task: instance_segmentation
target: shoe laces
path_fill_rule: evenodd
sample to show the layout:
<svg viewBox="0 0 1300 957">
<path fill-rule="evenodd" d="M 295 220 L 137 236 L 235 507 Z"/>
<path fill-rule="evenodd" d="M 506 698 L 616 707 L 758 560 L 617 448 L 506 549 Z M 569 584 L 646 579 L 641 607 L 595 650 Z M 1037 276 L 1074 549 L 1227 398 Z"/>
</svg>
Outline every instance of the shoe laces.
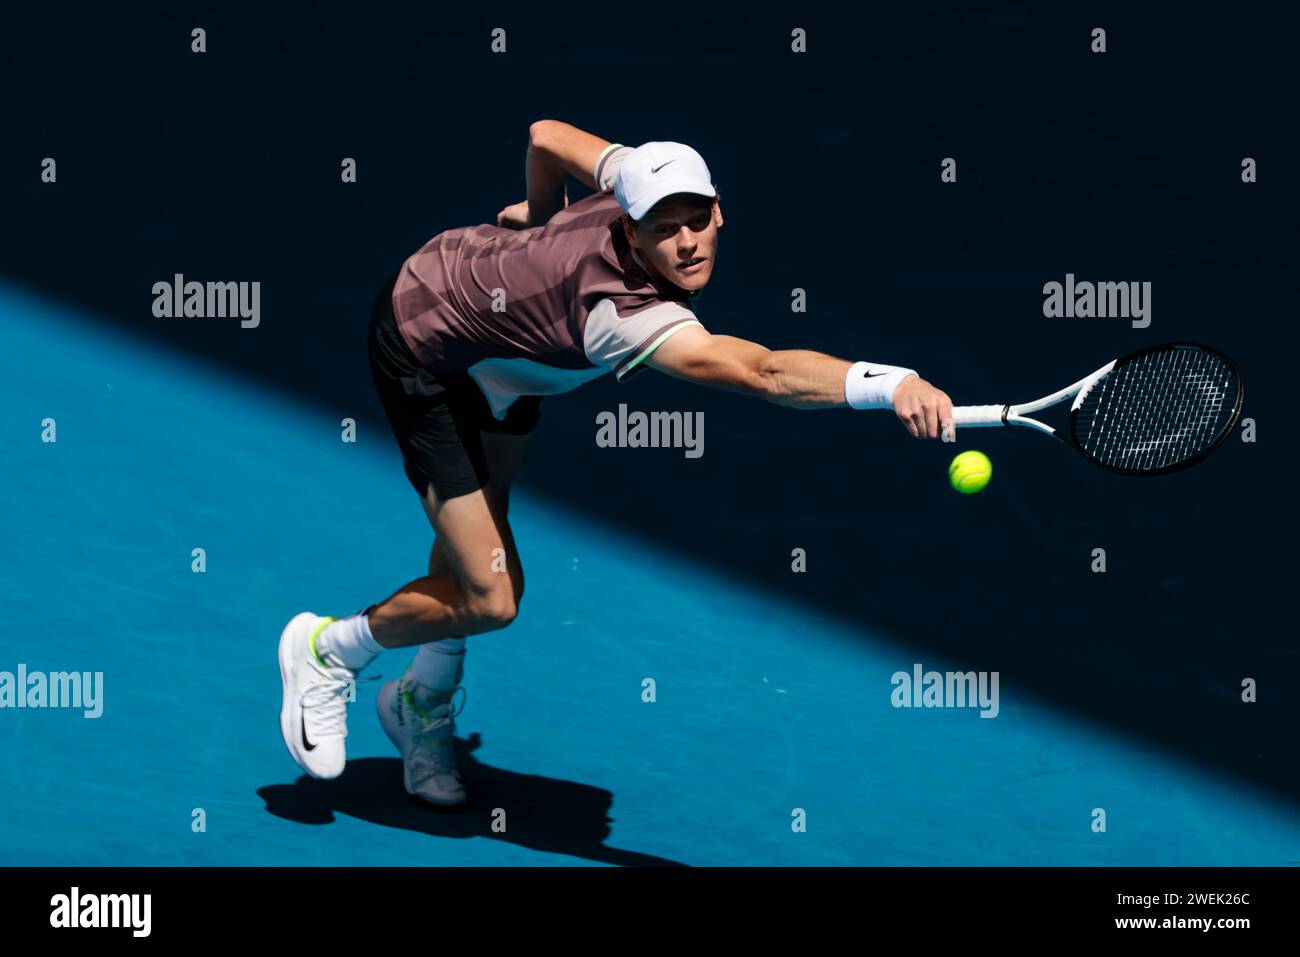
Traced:
<svg viewBox="0 0 1300 957">
<path fill-rule="evenodd" d="M 302 690 L 300 698 L 304 719 L 312 738 L 317 740 L 335 737 L 347 737 L 346 714 L 349 690 L 362 682 L 379 680 L 381 675 L 370 676 L 362 678 L 348 668 L 324 666 L 315 661 L 308 661 L 314 673 L 309 684 Z"/>
<path fill-rule="evenodd" d="M 461 774 L 456 766 L 454 746 L 455 719 L 464 709 L 468 694 L 463 686 L 458 686 L 443 715 L 433 715 L 421 710 L 410 695 L 409 684 L 403 689 L 417 719 L 413 729 L 414 745 L 409 761 L 414 778 L 423 778 L 434 775 L 453 775 L 459 782 Z"/>
</svg>

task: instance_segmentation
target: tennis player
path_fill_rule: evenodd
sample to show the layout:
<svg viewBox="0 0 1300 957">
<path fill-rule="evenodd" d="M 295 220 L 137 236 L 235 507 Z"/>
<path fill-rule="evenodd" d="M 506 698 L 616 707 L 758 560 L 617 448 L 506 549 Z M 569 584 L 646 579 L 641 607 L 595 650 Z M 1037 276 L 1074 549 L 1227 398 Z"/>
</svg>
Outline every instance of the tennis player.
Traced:
<svg viewBox="0 0 1300 957">
<path fill-rule="evenodd" d="M 708 333 L 691 308 L 713 273 L 723 215 L 709 169 L 696 150 L 675 142 L 649 142 L 635 149 L 606 141 L 556 120 L 531 125 L 526 161 L 527 200 L 501 210 L 495 224 L 443 231 L 408 258 L 376 297 L 369 326 L 369 359 L 374 382 L 404 458 L 405 472 L 436 534 L 426 573 L 360 613 L 338 619 L 300 613 L 284 628 L 278 649 L 283 683 L 282 734 L 294 761 L 315 778 L 335 778 L 344 770 L 347 705 L 358 674 L 386 649 L 419 645 L 412 667 L 401 678 L 383 685 L 378 696 L 379 720 L 403 758 L 406 791 L 436 806 L 457 807 L 468 801 L 453 749 L 457 689 L 461 686 L 467 637 L 502 629 L 515 620 L 524 591 L 524 575 L 507 516 L 511 485 L 523 464 L 544 395 L 562 393 L 610 372 L 621 382 L 649 367 L 686 380 L 801 409 L 891 409 L 913 436 L 934 439 L 952 413 L 949 397 L 907 368 L 837 358 L 805 350 L 773 351 L 744 339 Z M 569 205 L 565 177 L 572 176 L 596 192 Z"/>
</svg>

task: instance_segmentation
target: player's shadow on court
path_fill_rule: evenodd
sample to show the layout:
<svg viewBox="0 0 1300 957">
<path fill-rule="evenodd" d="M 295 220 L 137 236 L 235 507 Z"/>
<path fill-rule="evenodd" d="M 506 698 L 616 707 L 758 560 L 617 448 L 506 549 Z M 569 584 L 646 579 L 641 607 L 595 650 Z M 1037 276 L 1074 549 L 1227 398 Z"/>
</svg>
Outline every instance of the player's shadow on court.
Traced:
<svg viewBox="0 0 1300 957">
<path fill-rule="evenodd" d="M 268 785 L 257 790 L 272 815 L 306 824 L 329 824 L 338 812 L 378 825 L 415 831 L 442 838 L 485 838 L 503 841 L 536 850 L 621 866 L 682 866 L 680 862 L 604 845 L 610 834 L 612 792 L 591 785 L 514 772 L 478 762 L 471 754 L 482 744 L 479 734 L 473 734 L 467 739 L 456 739 L 458 763 L 471 794 L 471 805 L 461 811 L 441 810 L 405 794 L 400 758 L 362 758 L 349 761 L 343 776 L 326 782 L 303 775 L 293 784 Z M 493 823 L 504 815 L 504 831 L 493 831 Z"/>
</svg>

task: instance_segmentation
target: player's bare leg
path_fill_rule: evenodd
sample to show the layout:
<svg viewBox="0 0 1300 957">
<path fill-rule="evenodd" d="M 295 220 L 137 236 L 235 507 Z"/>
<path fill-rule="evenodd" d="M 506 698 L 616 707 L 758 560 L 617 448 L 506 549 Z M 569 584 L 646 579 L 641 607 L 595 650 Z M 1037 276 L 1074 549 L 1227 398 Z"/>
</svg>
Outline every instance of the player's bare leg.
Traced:
<svg viewBox="0 0 1300 957">
<path fill-rule="evenodd" d="M 376 641 L 385 648 L 406 647 L 454 636 L 478 634 L 503 628 L 514 619 L 518 607 L 516 595 L 522 593 L 522 571 L 505 514 L 492 500 L 490 487 L 441 502 L 431 487 L 421 501 L 442 550 L 440 570 L 409 582 L 368 611 L 369 624 Z"/>
<path fill-rule="evenodd" d="M 466 639 L 462 636 L 450 636 L 422 644 L 410 669 L 402 678 L 383 686 L 377 704 L 381 723 L 403 757 L 405 790 L 425 801 L 442 807 L 460 807 L 469 799 L 455 762 L 454 744 L 456 708 L 455 695 L 462 681 Z M 523 462 L 528 447 L 528 436 L 482 435 L 492 478 L 484 492 L 489 508 L 503 533 L 493 564 L 497 576 L 510 581 L 512 607 L 517 610 L 523 591 L 522 569 L 507 520 L 510 485 Z M 454 547 L 439 533 L 430 552 L 429 579 L 457 574 Z M 426 510 L 437 532 L 438 513 L 426 497 Z"/>
</svg>

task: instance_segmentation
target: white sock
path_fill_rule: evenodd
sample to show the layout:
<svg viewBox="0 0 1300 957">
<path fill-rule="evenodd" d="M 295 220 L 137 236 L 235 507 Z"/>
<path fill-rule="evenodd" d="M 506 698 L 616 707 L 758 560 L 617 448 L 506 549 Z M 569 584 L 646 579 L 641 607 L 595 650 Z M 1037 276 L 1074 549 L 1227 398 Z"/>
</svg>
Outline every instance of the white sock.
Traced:
<svg viewBox="0 0 1300 957">
<path fill-rule="evenodd" d="M 465 637 L 452 637 L 428 643 L 420 646 L 411 666 L 411 676 L 417 685 L 411 692 L 417 703 L 423 708 L 449 702 L 464 675 Z"/>
<path fill-rule="evenodd" d="M 358 673 L 371 662 L 384 648 L 376 642 L 370 631 L 367 614 L 362 613 L 330 622 L 318 635 L 316 641 L 316 650 L 318 657 L 335 667 L 342 666 Z"/>
</svg>

